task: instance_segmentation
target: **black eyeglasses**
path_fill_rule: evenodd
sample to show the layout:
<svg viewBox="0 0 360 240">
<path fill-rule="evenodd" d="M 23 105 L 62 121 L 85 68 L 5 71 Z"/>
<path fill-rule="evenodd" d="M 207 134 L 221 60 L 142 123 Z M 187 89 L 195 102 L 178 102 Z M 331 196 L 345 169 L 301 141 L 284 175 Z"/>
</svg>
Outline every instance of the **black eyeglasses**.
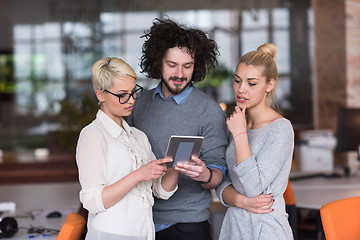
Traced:
<svg viewBox="0 0 360 240">
<path fill-rule="evenodd" d="M 136 84 L 136 89 L 131 93 L 126 93 L 116 94 L 107 90 L 105 90 L 103 91 L 111 94 L 119 98 L 119 102 L 120 104 L 124 104 L 128 102 L 131 96 L 134 99 L 138 99 L 136 98 L 140 97 L 141 93 L 143 89 L 141 86 Z"/>
</svg>

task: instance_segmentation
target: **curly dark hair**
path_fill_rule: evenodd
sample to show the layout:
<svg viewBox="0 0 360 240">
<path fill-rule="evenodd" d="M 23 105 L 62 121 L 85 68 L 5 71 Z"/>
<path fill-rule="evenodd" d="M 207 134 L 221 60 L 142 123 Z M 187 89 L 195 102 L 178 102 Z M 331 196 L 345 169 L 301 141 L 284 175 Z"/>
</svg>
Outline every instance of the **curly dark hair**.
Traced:
<svg viewBox="0 0 360 240">
<path fill-rule="evenodd" d="M 180 48 L 185 47 L 188 49 L 188 53 L 193 55 L 195 59 L 194 70 L 191 81 L 198 82 L 204 79 L 206 74 L 209 69 L 217 66 L 218 64 L 216 57 L 219 54 L 218 47 L 215 41 L 210 38 L 208 33 L 206 33 L 198 29 L 188 28 L 169 19 L 162 20 L 157 18 L 154 19 L 152 27 L 140 37 L 146 39 L 142 47 L 142 55 L 140 61 L 140 66 L 148 78 L 162 79 L 161 68 L 162 70 L 162 60 L 169 48 L 178 47 Z"/>
</svg>

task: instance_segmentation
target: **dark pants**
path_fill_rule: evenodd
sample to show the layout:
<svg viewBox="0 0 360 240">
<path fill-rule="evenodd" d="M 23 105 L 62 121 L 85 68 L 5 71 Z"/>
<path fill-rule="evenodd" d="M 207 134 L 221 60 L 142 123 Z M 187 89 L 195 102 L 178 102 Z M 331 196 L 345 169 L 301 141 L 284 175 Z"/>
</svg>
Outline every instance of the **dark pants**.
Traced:
<svg viewBox="0 0 360 240">
<path fill-rule="evenodd" d="M 156 232 L 156 240 L 211 240 L 210 231 L 210 226 L 208 221 L 203 221 L 205 222 L 193 223 L 179 223 L 175 224 L 168 228 L 158 232 Z"/>
</svg>

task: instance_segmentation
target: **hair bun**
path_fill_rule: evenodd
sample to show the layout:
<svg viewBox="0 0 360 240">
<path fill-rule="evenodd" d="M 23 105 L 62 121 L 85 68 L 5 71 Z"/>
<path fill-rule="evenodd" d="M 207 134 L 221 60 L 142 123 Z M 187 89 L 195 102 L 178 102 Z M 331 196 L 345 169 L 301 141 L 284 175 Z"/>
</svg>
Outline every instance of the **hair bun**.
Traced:
<svg viewBox="0 0 360 240">
<path fill-rule="evenodd" d="M 276 59 L 277 47 L 274 43 L 266 43 L 262 45 L 257 48 L 257 51 L 260 51 L 270 55 L 273 60 L 275 60 Z"/>
</svg>

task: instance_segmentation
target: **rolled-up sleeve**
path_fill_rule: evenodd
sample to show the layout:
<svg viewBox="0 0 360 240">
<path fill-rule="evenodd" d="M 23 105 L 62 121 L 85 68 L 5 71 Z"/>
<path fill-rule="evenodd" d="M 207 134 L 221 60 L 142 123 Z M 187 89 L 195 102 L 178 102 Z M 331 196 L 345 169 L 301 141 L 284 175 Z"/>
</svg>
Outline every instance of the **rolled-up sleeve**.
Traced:
<svg viewBox="0 0 360 240">
<path fill-rule="evenodd" d="M 83 205 L 90 213 L 95 214 L 104 211 L 105 209 L 102 199 L 102 191 L 106 184 L 105 172 L 106 172 L 105 160 L 104 141 L 101 141 L 102 135 L 96 128 L 88 126 L 83 129 L 80 134 L 77 146 L 76 155 L 76 160 L 79 172 L 79 180 L 81 185 L 80 200 Z"/>
<path fill-rule="evenodd" d="M 221 167 L 226 168 L 225 154 L 226 148 L 228 144 L 228 134 L 226 126 L 226 117 L 223 111 L 218 107 L 217 107 L 212 115 L 206 118 L 202 122 L 201 133 L 200 135 L 204 136 L 204 140 L 199 158 L 204 161 L 207 166 L 214 165 L 219 166 L 219 171 Z M 211 114 L 208 111 L 207 114 Z"/>
<path fill-rule="evenodd" d="M 163 189 L 161 185 L 162 178 L 161 178 L 154 181 L 152 191 L 153 189 L 153 194 L 158 198 L 167 200 L 168 199 L 175 193 L 178 188 L 178 185 L 176 185 L 175 189 L 172 191 L 168 192 Z"/>
</svg>

